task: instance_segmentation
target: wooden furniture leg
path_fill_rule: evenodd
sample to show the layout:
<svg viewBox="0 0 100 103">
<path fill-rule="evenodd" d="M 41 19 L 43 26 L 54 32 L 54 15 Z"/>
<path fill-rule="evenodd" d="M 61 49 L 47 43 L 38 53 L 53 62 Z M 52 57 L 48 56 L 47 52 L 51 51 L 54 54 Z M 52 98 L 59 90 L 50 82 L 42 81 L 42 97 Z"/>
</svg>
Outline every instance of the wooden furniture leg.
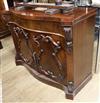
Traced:
<svg viewBox="0 0 100 103">
<path fill-rule="evenodd" d="M 4 48 L 3 47 L 1 41 L 0 42 L 0 49 Z"/>
</svg>

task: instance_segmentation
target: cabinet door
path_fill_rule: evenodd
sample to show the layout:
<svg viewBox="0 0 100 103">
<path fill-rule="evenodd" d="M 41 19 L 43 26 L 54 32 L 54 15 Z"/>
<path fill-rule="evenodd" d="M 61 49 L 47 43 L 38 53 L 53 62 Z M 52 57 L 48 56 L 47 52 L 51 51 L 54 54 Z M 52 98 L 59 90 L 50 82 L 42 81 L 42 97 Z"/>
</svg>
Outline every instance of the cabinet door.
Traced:
<svg viewBox="0 0 100 103">
<path fill-rule="evenodd" d="M 17 53 L 21 56 L 22 60 L 30 66 L 35 70 L 41 74 L 42 74 L 49 78 L 61 83 L 66 83 L 66 70 L 67 72 L 66 59 L 65 43 L 65 39 L 64 36 L 60 34 L 47 32 L 39 31 L 34 30 L 34 31 L 29 30 L 25 29 L 24 29 L 20 27 L 15 26 L 14 28 L 13 26 L 14 33 L 12 33 L 15 41 L 16 41 L 15 45 L 17 49 Z"/>
</svg>

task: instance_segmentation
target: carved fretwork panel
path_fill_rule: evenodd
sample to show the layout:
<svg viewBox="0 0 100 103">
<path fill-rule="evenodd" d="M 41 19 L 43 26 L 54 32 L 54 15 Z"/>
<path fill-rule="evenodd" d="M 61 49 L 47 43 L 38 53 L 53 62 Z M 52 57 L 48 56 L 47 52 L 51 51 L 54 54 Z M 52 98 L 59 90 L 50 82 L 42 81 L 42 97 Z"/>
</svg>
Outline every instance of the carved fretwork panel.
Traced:
<svg viewBox="0 0 100 103">
<path fill-rule="evenodd" d="M 63 36 L 59 34 L 50 33 L 44 32 L 34 31 L 30 31 L 22 28 L 15 25 L 13 26 L 13 30 L 17 40 L 17 46 L 18 52 L 23 61 L 26 63 L 38 72 L 54 80 L 64 84 L 65 83 L 67 82 L 65 80 L 66 76 L 66 56 L 65 51 L 66 53 L 65 46 L 65 40 L 64 36 Z"/>
<path fill-rule="evenodd" d="M 35 33 L 34 36 L 32 33 L 31 35 L 32 37 L 31 38 L 32 44 L 33 44 L 35 45 L 30 45 L 33 46 L 30 48 L 35 48 L 36 50 L 36 54 L 38 69 L 38 71 L 48 76 L 49 77 L 54 78 L 56 80 L 60 81 L 64 80 L 65 76 L 65 72 L 66 72 L 64 68 L 65 68 L 66 60 L 65 61 L 61 58 L 65 58 L 64 48 L 63 41 L 65 40 L 61 40 L 64 38 L 62 37 L 56 36 L 54 35 L 40 34 Z M 54 38 L 56 39 L 51 39 Z M 34 43 L 35 41 L 35 44 Z"/>
</svg>

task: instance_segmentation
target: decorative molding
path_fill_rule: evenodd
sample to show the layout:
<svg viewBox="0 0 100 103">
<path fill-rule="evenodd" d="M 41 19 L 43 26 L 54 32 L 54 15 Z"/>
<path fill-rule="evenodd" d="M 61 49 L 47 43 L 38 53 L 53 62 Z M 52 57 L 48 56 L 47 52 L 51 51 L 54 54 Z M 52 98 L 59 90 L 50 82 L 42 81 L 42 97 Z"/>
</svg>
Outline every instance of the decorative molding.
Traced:
<svg viewBox="0 0 100 103">
<path fill-rule="evenodd" d="M 71 54 L 73 50 L 73 46 L 72 37 L 72 28 L 70 27 L 64 27 L 63 30 L 64 28 L 66 42 L 66 49 L 68 54 Z"/>
</svg>

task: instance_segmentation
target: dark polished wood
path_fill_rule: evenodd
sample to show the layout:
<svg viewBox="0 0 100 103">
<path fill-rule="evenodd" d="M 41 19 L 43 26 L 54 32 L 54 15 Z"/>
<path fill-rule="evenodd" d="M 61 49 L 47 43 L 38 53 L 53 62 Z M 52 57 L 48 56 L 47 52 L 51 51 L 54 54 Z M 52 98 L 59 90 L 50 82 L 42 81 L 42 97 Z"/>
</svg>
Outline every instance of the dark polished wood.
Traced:
<svg viewBox="0 0 100 103">
<path fill-rule="evenodd" d="M 8 28 L 8 25 L 7 25 L 7 20 L 5 20 L 4 15 L 9 15 L 9 12 L 3 11 L 0 10 L 0 39 L 4 38 L 10 35 L 10 32 Z M 7 19 L 9 19 L 7 18 Z M 8 16 L 7 16 L 8 17 Z"/>
<path fill-rule="evenodd" d="M 66 95 L 66 98 L 71 99 L 81 90 L 92 77 L 92 65 L 93 49 L 94 29 L 95 21 L 96 9 L 88 8 L 75 8 L 70 12 L 66 14 L 60 14 L 62 13 L 51 15 L 45 14 L 44 12 L 36 11 L 33 10 L 35 6 L 19 6 L 21 7 L 16 7 L 11 9 L 10 12 L 12 15 L 12 19 L 9 23 L 9 25 L 13 38 L 15 46 L 16 52 L 16 64 L 19 65 L 23 65 L 28 69 L 30 73 L 43 82 L 59 88 L 64 90 Z"/>
<path fill-rule="evenodd" d="M 0 42 L 0 49 L 4 48 L 3 47 L 1 41 Z"/>
<path fill-rule="evenodd" d="M 5 14 L 6 13 L 4 4 L 4 0 L 0 0 L 0 39 L 1 39 L 5 37 L 10 35 L 10 30 L 9 32 L 8 27 L 6 21 L 3 20 L 3 15 L 2 17 L 3 13 Z"/>
</svg>

